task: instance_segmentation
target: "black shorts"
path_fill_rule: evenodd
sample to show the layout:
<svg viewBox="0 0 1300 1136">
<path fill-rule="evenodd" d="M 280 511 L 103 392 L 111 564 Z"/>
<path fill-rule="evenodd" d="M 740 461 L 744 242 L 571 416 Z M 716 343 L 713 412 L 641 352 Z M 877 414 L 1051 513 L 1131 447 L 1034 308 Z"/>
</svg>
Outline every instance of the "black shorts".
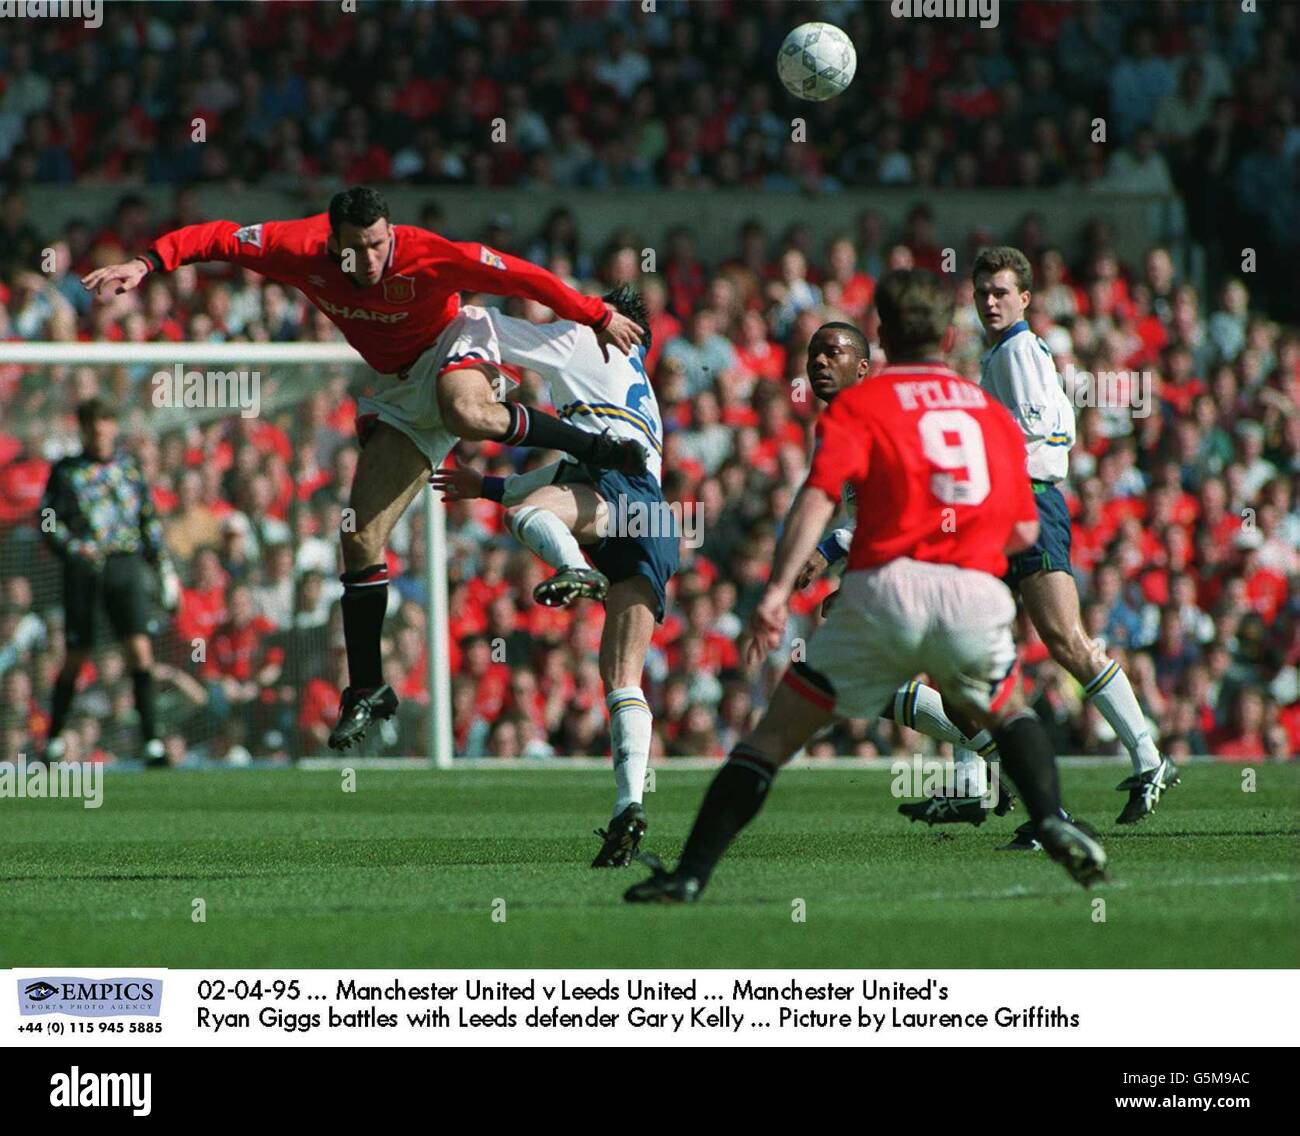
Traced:
<svg viewBox="0 0 1300 1136">
<path fill-rule="evenodd" d="M 1040 572 L 1062 571 L 1073 574 L 1070 560 L 1072 528 L 1068 507 L 1062 493 L 1055 485 L 1034 481 L 1033 486 L 1040 525 L 1039 535 L 1035 543 L 1025 550 L 1009 557 L 1009 568 L 1003 580 L 1014 592 L 1025 577 Z"/>
<path fill-rule="evenodd" d="M 139 554 L 115 554 L 108 557 L 102 570 L 96 570 L 80 561 L 70 560 L 64 564 L 65 643 L 69 649 L 87 649 L 97 645 L 102 618 L 106 617 L 116 639 L 120 641 L 137 634 L 155 635 L 159 629 L 154 614 L 154 594 L 156 587 L 153 571 Z"/>
<path fill-rule="evenodd" d="M 679 566 L 680 529 L 676 519 L 671 517 L 658 482 L 650 475 L 631 476 L 608 470 L 592 468 L 582 463 L 562 462 L 552 485 L 578 483 L 591 485 L 609 506 L 614 534 L 593 545 L 583 546 L 583 550 L 596 568 L 614 584 L 641 574 L 645 576 L 655 591 L 655 619 L 661 623 L 665 617 L 667 584 Z M 637 531 L 638 535 L 619 534 L 619 520 L 637 512 L 645 519 L 645 525 Z"/>
</svg>

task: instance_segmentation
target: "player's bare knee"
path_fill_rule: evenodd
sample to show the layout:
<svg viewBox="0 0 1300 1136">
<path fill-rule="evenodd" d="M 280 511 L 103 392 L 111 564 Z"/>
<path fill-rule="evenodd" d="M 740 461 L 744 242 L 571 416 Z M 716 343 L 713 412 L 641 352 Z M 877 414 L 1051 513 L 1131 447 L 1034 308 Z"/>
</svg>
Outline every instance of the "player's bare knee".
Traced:
<svg viewBox="0 0 1300 1136">
<path fill-rule="evenodd" d="M 500 437 L 509 425 L 509 413 L 503 404 L 493 399 L 490 386 L 485 379 L 480 382 L 461 381 L 444 385 L 439 392 L 439 402 L 444 424 L 453 435 L 469 440 L 483 440 Z"/>
<path fill-rule="evenodd" d="M 340 539 L 345 567 L 347 571 L 355 571 L 383 561 L 387 534 L 380 531 L 380 525 L 373 523 L 364 526 L 353 532 L 343 532 Z"/>
</svg>

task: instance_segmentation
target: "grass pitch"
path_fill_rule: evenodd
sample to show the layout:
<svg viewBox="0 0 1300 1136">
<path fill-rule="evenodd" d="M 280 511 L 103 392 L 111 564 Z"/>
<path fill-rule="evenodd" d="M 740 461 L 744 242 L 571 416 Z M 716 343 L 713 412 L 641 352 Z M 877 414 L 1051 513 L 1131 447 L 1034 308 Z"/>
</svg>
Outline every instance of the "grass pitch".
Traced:
<svg viewBox="0 0 1300 1136">
<path fill-rule="evenodd" d="M 339 772 L 252 772 L 109 774 L 99 810 L 84 810 L 79 801 L 0 799 L 0 966 L 338 967 L 1279 967 L 1300 965 L 1295 815 L 1300 766 L 1260 766 L 1256 792 L 1243 792 L 1241 768 L 1191 766 L 1153 818 L 1134 828 L 1113 827 L 1123 796 L 1112 789 L 1125 772 L 1118 766 L 1062 770 L 1067 806 L 1100 827 L 1112 860 L 1113 883 L 1085 893 L 1040 854 L 996 853 L 1024 812 L 971 826 L 926 829 L 897 815 L 886 770 L 789 770 L 779 778 L 762 814 L 734 845 L 701 903 L 691 909 L 633 908 L 620 895 L 645 870 L 593 871 L 587 867 L 612 801 L 612 777 L 591 771 L 357 771 L 356 792 L 342 792 Z M 711 774 L 658 768 L 645 848 L 675 859 Z M 191 920 L 196 898 L 206 905 L 206 922 Z M 1096 898 L 1106 899 L 1105 922 L 1094 921 Z"/>
</svg>

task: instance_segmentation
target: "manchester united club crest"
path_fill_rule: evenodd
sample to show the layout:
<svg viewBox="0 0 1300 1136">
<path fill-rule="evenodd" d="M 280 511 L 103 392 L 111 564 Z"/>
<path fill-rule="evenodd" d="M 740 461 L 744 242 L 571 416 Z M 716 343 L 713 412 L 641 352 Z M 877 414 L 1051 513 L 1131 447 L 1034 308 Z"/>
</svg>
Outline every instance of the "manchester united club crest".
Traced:
<svg viewBox="0 0 1300 1136">
<path fill-rule="evenodd" d="M 385 301 L 393 303 L 410 303 L 414 298 L 414 277 L 399 275 L 394 275 L 383 280 L 383 293 Z"/>
</svg>

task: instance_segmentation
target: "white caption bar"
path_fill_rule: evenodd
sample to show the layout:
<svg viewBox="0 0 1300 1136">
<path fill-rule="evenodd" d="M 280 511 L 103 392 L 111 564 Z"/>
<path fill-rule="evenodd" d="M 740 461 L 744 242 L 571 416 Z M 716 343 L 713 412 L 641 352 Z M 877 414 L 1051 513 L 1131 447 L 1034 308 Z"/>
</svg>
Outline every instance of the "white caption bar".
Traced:
<svg viewBox="0 0 1300 1136">
<path fill-rule="evenodd" d="M 917 970 L 865 971 L 411 971 L 113 970 L 64 968 L 1 971 L 0 1028 L 8 1045 L 244 1046 L 597 1045 L 612 1042 L 663 1045 L 789 1046 L 846 1045 L 899 1047 L 924 1045 L 1215 1046 L 1284 1044 L 1286 1035 L 1281 1007 L 1297 1003 L 1297 971 Z M 136 996 L 159 999 L 156 1017 L 131 1001 Z"/>
</svg>

